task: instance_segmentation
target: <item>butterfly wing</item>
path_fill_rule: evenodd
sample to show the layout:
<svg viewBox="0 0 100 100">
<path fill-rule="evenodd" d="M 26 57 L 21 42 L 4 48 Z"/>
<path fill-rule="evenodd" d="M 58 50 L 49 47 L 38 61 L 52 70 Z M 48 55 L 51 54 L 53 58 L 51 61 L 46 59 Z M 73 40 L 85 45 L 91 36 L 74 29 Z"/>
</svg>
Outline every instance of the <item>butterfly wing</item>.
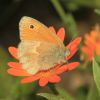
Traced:
<svg viewBox="0 0 100 100">
<path fill-rule="evenodd" d="M 38 21 L 32 18 L 28 17 L 23 17 L 20 22 L 19 24 L 20 34 L 21 43 L 20 43 L 18 48 L 19 52 L 18 52 L 20 63 L 22 63 L 23 67 L 23 69 L 27 70 L 30 74 L 34 74 L 41 70 L 45 70 L 49 69 L 53 67 L 57 64 L 61 62 L 64 62 L 65 58 L 65 47 L 63 43 L 58 36 L 54 33 L 50 31 L 50 29 Z"/>
<path fill-rule="evenodd" d="M 20 36 L 21 40 L 24 40 L 22 41 L 27 40 L 42 41 L 52 43 L 56 45 L 59 45 L 60 47 L 64 47 L 64 45 L 62 41 L 60 39 L 55 33 L 51 32 L 49 28 L 44 25 L 40 22 L 35 19 L 28 17 L 25 16 L 24 18 L 23 16 L 19 24 L 20 32 Z"/>
<path fill-rule="evenodd" d="M 24 41 L 20 43 L 19 46 L 19 55 L 18 53 L 20 62 L 21 64 L 22 62 L 23 68 L 24 69 L 29 73 L 32 74 L 38 73 L 36 72 L 43 70 L 47 70 L 53 67 L 57 64 L 62 63 L 60 62 L 64 62 L 66 61 L 65 58 L 66 58 L 65 55 L 65 50 L 61 48 L 57 45 L 51 44 L 53 43 L 41 42 L 37 41 L 29 42 L 30 41 L 26 42 Z"/>
</svg>

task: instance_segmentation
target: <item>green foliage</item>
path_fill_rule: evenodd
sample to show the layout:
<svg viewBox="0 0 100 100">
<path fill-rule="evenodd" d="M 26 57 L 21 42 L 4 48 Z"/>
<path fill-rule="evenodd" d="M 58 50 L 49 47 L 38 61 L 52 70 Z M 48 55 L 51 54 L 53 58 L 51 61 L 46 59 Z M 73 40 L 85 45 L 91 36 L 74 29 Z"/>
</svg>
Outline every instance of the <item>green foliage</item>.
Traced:
<svg viewBox="0 0 100 100">
<path fill-rule="evenodd" d="M 61 88 L 56 88 L 57 92 L 58 90 L 59 95 L 66 99 L 70 100 L 74 100 L 74 98 L 68 93 L 66 93 L 68 92 Z"/>
<path fill-rule="evenodd" d="M 10 75 L 7 73 L 7 69 L 10 67 L 7 66 L 7 62 L 11 60 L 12 61 L 14 60 L 12 59 L 11 59 L 5 50 L 1 47 L 0 48 L 0 100 L 27 100 L 26 96 L 32 92 L 33 90 L 34 84 L 26 84 L 24 85 L 20 84 L 20 78 L 16 77 L 14 77 Z"/>
<path fill-rule="evenodd" d="M 82 86 L 78 88 L 76 92 L 76 96 L 77 100 L 86 100 L 87 89 L 86 86 Z"/>
<path fill-rule="evenodd" d="M 77 5 L 77 8 L 82 7 L 87 7 L 94 8 L 98 8 L 99 10 L 100 6 L 100 0 L 62 0 L 63 2 L 66 6 L 68 8 L 67 6 L 69 6 L 69 9 L 71 9 L 72 5 L 70 7 L 70 3 L 71 4 Z M 77 9 L 73 9 L 71 10 L 75 10 Z M 75 8 L 75 7 L 74 6 L 74 8 Z"/>
<path fill-rule="evenodd" d="M 61 98 L 61 97 L 51 94 L 47 93 L 39 93 L 38 95 L 42 96 L 49 100 L 61 100 L 59 99 L 64 100 L 66 100 Z"/>
<path fill-rule="evenodd" d="M 93 59 L 93 72 L 94 80 L 96 84 L 97 88 L 100 94 L 100 67 L 96 61 L 97 60 Z"/>
<path fill-rule="evenodd" d="M 87 99 L 85 100 L 100 100 L 99 94 L 96 86 L 94 85 L 96 84 L 92 84 L 90 87 L 89 94 L 88 92 Z"/>
<path fill-rule="evenodd" d="M 71 13 L 66 13 L 59 2 L 59 0 L 51 0 L 52 3 L 59 15 L 63 22 L 64 24 L 65 22 L 66 27 L 67 27 L 70 34 L 72 34 L 73 37 L 77 36 L 78 34 L 75 21 Z"/>
<path fill-rule="evenodd" d="M 58 95 L 51 94 L 47 93 L 39 93 L 38 95 L 42 96 L 48 99 L 49 100 L 74 100 L 66 91 L 60 88 L 56 88 L 57 92 L 58 90 Z"/>
<path fill-rule="evenodd" d="M 100 56 L 97 56 L 96 54 L 95 59 L 98 63 L 100 63 Z"/>
<path fill-rule="evenodd" d="M 95 11 L 94 9 L 95 13 L 98 13 L 96 14 L 100 15 L 100 9 L 95 9 Z"/>
</svg>

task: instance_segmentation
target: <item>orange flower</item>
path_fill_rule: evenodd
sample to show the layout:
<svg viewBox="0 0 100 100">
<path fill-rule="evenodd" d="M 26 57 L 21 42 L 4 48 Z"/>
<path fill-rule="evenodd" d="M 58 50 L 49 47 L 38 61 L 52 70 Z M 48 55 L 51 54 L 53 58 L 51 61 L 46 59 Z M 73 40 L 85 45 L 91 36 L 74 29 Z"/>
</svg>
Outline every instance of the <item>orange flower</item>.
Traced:
<svg viewBox="0 0 100 100">
<path fill-rule="evenodd" d="M 86 54 L 88 58 L 89 61 L 91 61 L 94 56 L 95 53 L 96 55 L 100 56 L 100 27 L 97 25 L 94 30 L 92 30 L 89 34 L 85 34 L 84 39 L 84 46 L 82 48 L 82 52 Z"/>
<path fill-rule="evenodd" d="M 41 86 L 45 86 L 48 82 L 55 83 L 59 82 L 61 79 L 59 75 L 64 72 L 67 71 L 75 69 L 79 64 L 79 62 L 74 62 L 67 64 L 62 65 L 58 65 L 46 71 L 41 71 L 34 75 L 30 74 L 23 69 L 22 70 L 22 65 L 20 63 L 16 62 L 8 62 L 8 66 L 10 66 L 10 67 L 7 72 L 12 75 L 15 76 L 25 76 L 27 77 L 23 79 L 22 78 L 21 83 L 26 83 L 33 82 L 37 80 L 39 80 L 39 85 Z M 80 36 L 79 38 L 77 38 L 68 45 L 65 47 L 70 49 L 70 55 L 65 59 L 68 60 L 74 55 L 78 48 L 77 46 L 78 46 L 81 40 Z M 9 47 L 9 51 L 12 56 L 17 59 L 18 59 L 18 55 L 17 57 L 18 52 L 17 48 L 13 47 Z M 65 33 L 64 28 L 60 28 L 57 33 L 57 34 L 62 41 L 64 41 L 64 39 Z M 52 27 L 50 27 L 50 30 L 56 33 L 54 28 Z"/>
</svg>

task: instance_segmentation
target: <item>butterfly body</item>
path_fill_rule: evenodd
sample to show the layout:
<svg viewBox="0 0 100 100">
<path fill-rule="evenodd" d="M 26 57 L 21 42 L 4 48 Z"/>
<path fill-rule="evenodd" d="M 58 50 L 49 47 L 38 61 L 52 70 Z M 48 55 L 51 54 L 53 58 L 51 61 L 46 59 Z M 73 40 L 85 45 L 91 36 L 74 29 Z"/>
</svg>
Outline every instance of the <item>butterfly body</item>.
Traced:
<svg viewBox="0 0 100 100">
<path fill-rule="evenodd" d="M 20 63 L 22 63 L 22 68 L 26 70 L 27 72 L 31 74 L 35 74 L 40 71 L 43 70 L 47 70 L 57 65 L 58 64 L 64 63 L 66 62 L 65 58 L 66 60 L 66 49 L 64 45 L 60 39 L 56 34 L 51 32 L 48 28 L 36 20 L 29 17 L 23 17 L 20 22 L 20 34 L 21 42 L 19 43 L 18 50 L 18 55 Z"/>
</svg>

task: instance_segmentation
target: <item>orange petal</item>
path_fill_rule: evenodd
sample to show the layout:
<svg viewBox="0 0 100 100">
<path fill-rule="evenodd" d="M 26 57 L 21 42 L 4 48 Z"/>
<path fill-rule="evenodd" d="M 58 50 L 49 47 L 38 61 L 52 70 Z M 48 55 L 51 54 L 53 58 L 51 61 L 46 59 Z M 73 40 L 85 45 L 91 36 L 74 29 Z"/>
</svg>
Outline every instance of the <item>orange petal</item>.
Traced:
<svg viewBox="0 0 100 100">
<path fill-rule="evenodd" d="M 73 49 L 74 49 L 79 45 L 81 41 L 81 37 L 79 37 L 77 38 L 67 45 L 66 48 Z"/>
<path fill-rule="evenodd" d="M 91 55 L 93 55 L 94 52 L 95 51 L 85 46 L 84 46 L 81 48 L 82 52 L 86 53 L 88 56 Z"/>
<path fill-rule="evenodd" d="M 40 74 L 35 74 L 35 75 L 25 78 L 21 80 L 21 83 L 29 83 L 33 82 L 37 80 L 41 77 Z"/>
<path fill-rule="evenodd" d="M 94 51 L 93 50 L 88 48 L 89 47 L 84 46 L 81 48 L 83 53 L 84 53 L 89 57 L 87 58 L 91 61 L 94 55 Z"/>
<path fill-rule="evenodd" d="M 94 30 L 90 32 L 90 36 L 92 39 L 96 39 L 99 35 L 99 32 L 95 30 Z"/>
<path fill-rule="evenodd" d="M 8 49 L 10 53 L 14 58 L 18 59 L 18 54 L 17 56 L 18 52 L 18 49 L 14 47 L 9 47 Z"/>
<path fill-rule="evenodd" d="M 14 76 L 31 76 L 33 75 L 29 74 L 24 70 L 20 69 L 11 68 L 7 70 L 8 73 Z"/>
<path fill-rule="evenodd" d="M 79 62 L 71 62 L 73 63 L 66 64 L 62 66 L 58 69 L 57 69 L 56 73 L 59 74 L 60 74 L 66 71 L 75 69 L 79 64 Z"/>
<path fill-rule="evenodd" d="M 94 38 L 93 40 L 89 34 L 85 34 L 84 38 L 86 39 L 84 40 L 87 40 L 94 44 Z"/>
<path fill-rule="evenodd" d="M 71 53 L 67 58 L 66 60 L 69 60 L 76 52 L 78 48 L 77 47 L 81 41 L 81 37 L 79 37 L 77 38 L 66 46 L 66 48 L 69 48 L 70 49 L 70 53 Z"/>
<path fill-rule="evenodd" d="M 69 65 L 66 64 L 64 65 L 63 65 L 59 68 L 56 70 L 56 74 L 60 74 L 68 70 L 67 66 Z"/>
<path fill-rule="evenodd" d="M 96 46 L 96 49 L 95 50 L 97 55 L 100 56 L 100 44 L 99 42 Z"/>
<path fill-rule="evenodd" d="M 53 26 L 50 26 L 49 28 L 51 32 L 56 33 L 56 32 Z"/>
<path fill-rule="evenodd" d="M 67 57 L 66 58 L 67 61 L 77 52 L 78 48 L 76 48 L 70 51 L 72 53 Z"/>
<path fill-rule="evenodd" d="M 45 78 L 40 78 L 39 83 L 40 86 L 45 86 L 48 82 L 48 78 L 44 77 Z"/>
<path fill-rule="evenodd" d="M 78 62 L 72 62 L 74 63 L 69 63 L 71 64 L 67 66 L 68 68 L 68 70 L 72 70 L 79 66 L 80 63 Z"/>
<path fill-rule="evenodd" d="M 22 67 L 23 66 L 19 63 L 15 62 L 8 62 L 8 66 L 9 66 L 16 69 L 21 69 Z"/>
<path fill-rule="evenodd" d="M 63 41 L 64 41 L 65 33 L 65 32 L 64 28 L 60 28 L 57 33 L 57 36 Z"/>
<path fill-rule="evenodd" d="M 85 44 L 89 49 L 90 47 L 90 51 L 92 49 L 93 50 L 95 48 L 96 44 L 88 40 L 87 40 L 83 42 L 85 43 Z"/>
<path fill-rule="evenodd" d="M 59 76 L 55 75 L 53 77 L 52 75 L 49 79 L 49 82 L 54 83 L 60 82 L 61 80 L 61 78 Z"/>
</svg>

